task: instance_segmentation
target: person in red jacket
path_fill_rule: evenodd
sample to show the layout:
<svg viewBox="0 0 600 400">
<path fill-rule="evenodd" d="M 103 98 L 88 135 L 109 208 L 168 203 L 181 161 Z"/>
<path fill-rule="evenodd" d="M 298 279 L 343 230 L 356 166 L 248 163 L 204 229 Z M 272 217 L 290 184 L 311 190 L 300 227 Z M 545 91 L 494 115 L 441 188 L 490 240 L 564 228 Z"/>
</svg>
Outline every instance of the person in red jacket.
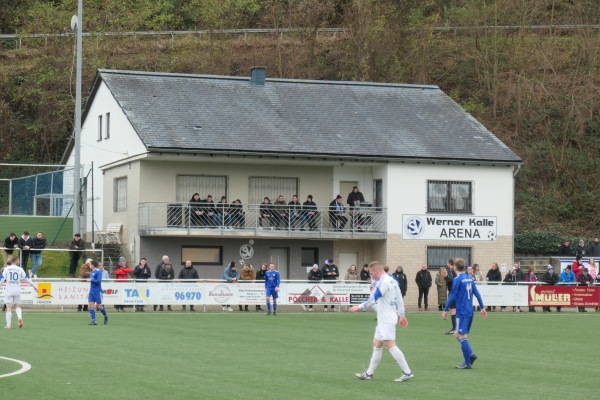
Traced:
<svg viewBox="0 0 600 400">
<path fill-rule="evenodd" d="M 117 268 L 114 273 L 117 282 L 121 281 L 121 282 L 129 280 L 128 279 L 128 275 L 131 271 L 131 268 L 127 266 L 125 257 L 121 256 L 119 259 L 119 264 L 118 262 Z M 125 312 L 124 307 L 124 305 L 116 305 L 115 307 L 117 311 L 117 312 L 121 311 Z"/>
<path fill-rule="evenodd" d="M 573 262 L 572 267 L 572 271 L 575 275 L 575 281 L 577 282 L 579 281 L 579 277 L 583 271 L 582 255 L 578 254 L 575 261 Z"/>
</svg>

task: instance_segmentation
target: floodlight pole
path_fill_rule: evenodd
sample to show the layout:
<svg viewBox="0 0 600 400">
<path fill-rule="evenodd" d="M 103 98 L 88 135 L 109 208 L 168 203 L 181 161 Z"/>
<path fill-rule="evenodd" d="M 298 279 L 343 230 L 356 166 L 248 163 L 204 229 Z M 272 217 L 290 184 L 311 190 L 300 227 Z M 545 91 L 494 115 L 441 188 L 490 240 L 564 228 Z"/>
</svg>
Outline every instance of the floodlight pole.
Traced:
<svg viewBox="0 0 600 400">
<path fill-rule="evenodd" d="M 81 125 L 81 114 L 82 98 L 81 94 L 82 88 L 82 28 L 83 0 L 78 0 L 77 40 L 76 41 L 76 90 L 75 113 L 74 140 L 74 181 L 73 192 L 74 196 L 73 219 L 73 234 L 79 233 L 81 229 L 80 222 L 80 195 L 81 187 L 80 174 L 81 176 L 80 167 Z"/>
</svg>

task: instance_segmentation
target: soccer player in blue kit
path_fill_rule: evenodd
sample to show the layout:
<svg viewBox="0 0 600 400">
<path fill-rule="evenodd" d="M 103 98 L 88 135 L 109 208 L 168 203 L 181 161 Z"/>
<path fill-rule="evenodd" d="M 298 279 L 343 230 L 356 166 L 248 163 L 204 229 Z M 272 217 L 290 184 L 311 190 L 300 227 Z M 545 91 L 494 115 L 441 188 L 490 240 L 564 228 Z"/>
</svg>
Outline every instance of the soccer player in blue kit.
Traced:
<svg viewBox="0 0 600 400">
<path fill-rule="evenodd" d="M 278 294 L 280 283 L 280 276 L 279 272 L 275 270 L 275 264 L 269 264 L 269 270 L 265 274 L 266 303 L 268 312 L 267 315 L 271 315 L 271 307 L 270 298 L 273 297 L 273 315 L 276 316 L 277 306 L 277 302 Z"/>
<path fill-rule="evenodd" d="M 460 258 L 455 260 L 454 268 L 458 276 L 454 279 L 451 292 L 442 314 L 443 319 L 446 320 L 447 311 L 450 307 L 455 305 L 456 309 L 456 328 L 454 335 L 460 343 L 464 358 L 464 362 L 455 367 L 458 369 L 471 369 L 472 365 L 477 358 L 472 349 L 467 337 L 473 320 L 473 295 L 477 298 L 481 311 L 482 318 L 486 319 L 487 315 L 482 298 L 473 280 L 469 275 L 465 273 L 465 261 Z"/>
<path fill-rule="evenodd" d="M 89 306 L 89 310 L 91 317 L 92 322 L 88 325 L 97 325 L 96 320 L 96 309 L 100 311 L 104 316 L 104 325 L 108 324 L 108 316 L 104 307 L 102 303 L 102 289 L 101 285 L 102 279 L 102 271 L 98 267 L 98 263 L 95 261 L 91 261 L 91 272 L 90 277 L 88 280 L 90 283 L 90 289 L 88 297 Z M 93 306 L 96 305 L 96 308 Z"/>
</svg>

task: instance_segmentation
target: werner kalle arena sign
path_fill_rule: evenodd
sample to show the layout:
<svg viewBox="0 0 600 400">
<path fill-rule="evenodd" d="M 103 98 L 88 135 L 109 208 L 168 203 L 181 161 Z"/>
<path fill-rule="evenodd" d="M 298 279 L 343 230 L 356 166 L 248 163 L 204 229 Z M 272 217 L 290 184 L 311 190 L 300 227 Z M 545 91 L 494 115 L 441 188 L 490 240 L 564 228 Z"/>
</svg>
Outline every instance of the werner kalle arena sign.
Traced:
<svg viewBox="0 0 600 400">
<path fill-rule="evenodd" d="M 403 239 L 412 240 L 420 239 L 423 240 L 472 240 L 485 241 L 496 240 L 497 234 L 497 217 L 484 217 L 436 215 L 403 215 Z"/>
</svg>

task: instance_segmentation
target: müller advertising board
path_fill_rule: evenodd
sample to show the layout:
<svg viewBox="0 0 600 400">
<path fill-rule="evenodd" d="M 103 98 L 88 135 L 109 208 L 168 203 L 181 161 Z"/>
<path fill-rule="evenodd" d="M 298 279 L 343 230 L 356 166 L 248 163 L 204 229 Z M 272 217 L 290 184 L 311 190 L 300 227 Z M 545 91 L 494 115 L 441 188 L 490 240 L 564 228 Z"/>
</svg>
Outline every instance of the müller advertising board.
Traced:
<svg viewBox="0 0 600 400">
<path fill-rule="evenodd" d="M 496 240 L 497 234 L 497 221 L 496 217 L 481 217 L 448 215 L 403 215 L 403 239 L 408 240 L 458 240 L 481 241 L 491 241 Z"/>
</svg>

